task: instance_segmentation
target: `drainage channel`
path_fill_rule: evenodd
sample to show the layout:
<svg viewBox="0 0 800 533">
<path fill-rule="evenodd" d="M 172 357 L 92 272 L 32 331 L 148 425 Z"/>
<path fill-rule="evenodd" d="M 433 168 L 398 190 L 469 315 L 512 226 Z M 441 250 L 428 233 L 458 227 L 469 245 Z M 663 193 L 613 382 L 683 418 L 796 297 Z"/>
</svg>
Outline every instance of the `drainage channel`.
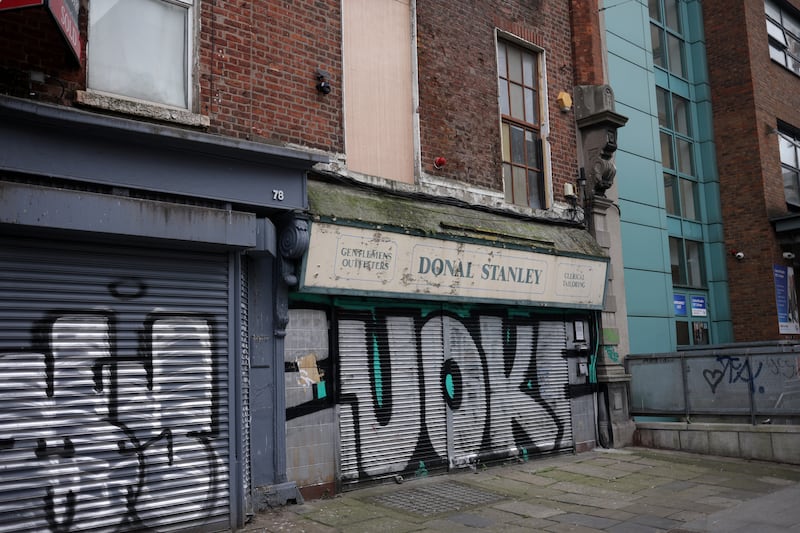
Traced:
<svg viewBox="0 0 800 533">
<path fill-rule="evenodd" d="M 488 504 L 504 499 L 501 495 L 492 492 L 476 489 L 467 485 L 451 481 L 447 481 L 416 488 L 403 489 L 372 498 L 370 500 L 381 505 L 391 508 L 424 516 L 429 516 L 441 513 L 457 511 L 471 506 Z"/>
</svg>

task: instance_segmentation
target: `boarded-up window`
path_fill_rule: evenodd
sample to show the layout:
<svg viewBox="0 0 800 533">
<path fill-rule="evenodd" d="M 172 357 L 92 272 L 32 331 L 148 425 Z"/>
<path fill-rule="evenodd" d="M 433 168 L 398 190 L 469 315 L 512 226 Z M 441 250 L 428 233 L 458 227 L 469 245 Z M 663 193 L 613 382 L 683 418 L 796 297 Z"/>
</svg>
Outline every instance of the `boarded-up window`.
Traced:
<svg viewBox="0 0 800 533">
<path fill-rule="evenodd" d="M 348 170 L 409 183 L 414 183 L 414 169 L 411 16 L 409 0 L 344 0 L 343 5 L 345 144 Z"/>
</svg>

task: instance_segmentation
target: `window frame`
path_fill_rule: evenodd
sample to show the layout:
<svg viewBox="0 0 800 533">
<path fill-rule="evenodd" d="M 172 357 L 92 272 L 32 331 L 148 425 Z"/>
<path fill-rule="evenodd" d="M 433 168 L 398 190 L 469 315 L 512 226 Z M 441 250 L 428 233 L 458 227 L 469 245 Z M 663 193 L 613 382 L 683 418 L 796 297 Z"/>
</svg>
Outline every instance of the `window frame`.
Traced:
<svg viewBox="0 0 800 533">
<path fill-rule="evenodd" d="M 765 17 L 767 30 L 769 53 L 771 60 L 779 64 L 790 72 L 800 76 L 800 15 L 784 3 L 773 0 L 765 0 Z M 787 21 L 791 22 L 795 30 L 790 29 Z"/>
<path fill-rule="evenodd" d="M 678 0 L 648 0 L 648 10 L 650 15 L 649 19 L 651 40 L 657 35 L 659 46 L 656 47 L 655 42 L 651 42 L 653 54 L 653 64 L 655 68 L 661 69 L 673 76 L 686 80 L 690 77 L 685 31 L 682 25 L 684 21 L 680 13 L 680 4 Z M 674 42 L 679 45 L 678 49 L 681 71 L 675 73 L 674 51 L 671 46 Z M 674 2 L 675 12 L 668 10 L 666 5 L 668 1 Z M 676 24 L 674 28 L 669 19 L 670 14 L 674 15 Z M 657 9 L 654 10 L 654 3 L 657 3 Z M 656 49 L 661 52 L 656 55 Z M 658 18 L 651 16 L 657 14 Z"/>
<path fill-rule="evenodd" d="M 501 172 L 505 201 L 510 204 L 531 209 L 548 209 L 552 202 L 550 156 L 550 146 L 547 140 L 549 133 L 549 115 L 546 103 L 547 86 L 546 75 L 546 58 L 544 49 L 511 34 L 498 30 L 495 34 L 495 57 L 497 64 L 498 120 L 500 130 L 501 164 Z M 534 90 L 533 110 L 539 123 L 526 121 L 527 115 L 523 121 L 511 114 L 511 97 L 508 70 L 502 67 L 500 61 L 502 46 L 514 48 L 524 54 L 531 54 L 535 71 L 533 84 L 526 87 L 523 71 L 523 112 L 525 112 L 525 88 L 530 88 Z M 538 147 L 538 167 L 530 165 L 531 160 L 527 159 L 522 163 L 515 161 L 511 153 L 510 133 L 506 142 L 505 126 L 521 128 L 525 133 L 534 133 L 533 143 Z M 531 202 L 530 178 L 525 180 L 526 188 L 524 201 L 520 201 L 514 191 L 513 168 L 524 169 L 527 175 L 531 171 L 538 172 L 538 206 Z M 504 114 L 501 86 L 504 80 L 507 84 L 506 97 L 510 114 Z M 507 168 L 511 168 L 512 175 L 507 176 Z M 508 54 L 506 53 L 506 63 L 508 63 Z"/>
<path fill-rule="evenodd" d="M 190 113 L 194 111 L 196 96 L 197 46 L 197 37 L 196 32 L 199 25 L 197 20 L 199 16 L 199 0 L 150 0 L 158 4 L 165 4 L 182 8 L 186 10 L 185 19 L 185 33 L 182 44 L 183 70 L 183 93 L 184 105 L 178 105 L 160 100 L 156 98 L 144 98 L 140 95 L 132 95 L 123 91 L 110 90 L 101 84 L 92 85 L 90 81 L 92 77 L 92 30 L 92 6 L 89 7 L 89 19 L 87 23 L 87 32 L 88 36 L 86 48 L 86 77 L 87 91 L 122 100 L 131 100 L 154 106 L 182 110 Z M 128 80 L 135 78 L 135 73 L 129 70 L 127 76 Z"/>
<path fill-rule="evenodd" d="M 695 290 L 704 290 L 708 288 L 708 275 L 706 265 L 706 243 L 700 240 L 691 239 L 675 235 L 669 235 L 669 251 L 671 270 L 671 278 L 673 287 Z M 676 246 L 675 250 L 678 254 L 677 275 L 676 280 L 676 264 L 673 260 L 673 242 Z M 690 254 L 690 246 L 695 247 L 694 254 Z"/>
<path fill-rule="evenodd" d="M 784 192 L 786 204 L 794 211 L 800 210 L 800 130 L 779 124 L 777 133 L 778 141 L 779 161 L 780 161 Z M 784 148 L 787 145 L 793 148 L 794 154 L 794 165 L 785 159 Z M 787 183 L 787 173 L 793 174 L 794 178 L 793 188 Z M 789 191 L 793 191 L 796 200 L 792 201 L 787 193 Z"/>
<path fill-rule="evenodd" d="M 693 106 L 692 100 L 657 84 L 656 91 L 659 117 L 660 143 L 665 194 L 665 208 L 669 216 L 697 222 L 702 221 L 700 186 L 697 171 L 696 145 Z M 689 169 L 684 168 L 682 152 L 679 147 L 681 143 L 686 146 L 685 154 L 688 158 Z M 676 102 L 681 102 L 682 112 L 678 113 Z M 682 123 L 676 128 L 678 122 Z M 691 191 L 692 195 L 686 194 Z"/>
</svg>

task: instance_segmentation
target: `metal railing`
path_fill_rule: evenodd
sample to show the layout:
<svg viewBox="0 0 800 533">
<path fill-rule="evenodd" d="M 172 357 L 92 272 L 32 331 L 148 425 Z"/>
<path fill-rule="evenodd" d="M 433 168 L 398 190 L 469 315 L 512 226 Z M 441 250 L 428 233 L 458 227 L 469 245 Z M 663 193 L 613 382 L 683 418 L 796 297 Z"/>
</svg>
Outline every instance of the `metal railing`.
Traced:
<svg viewBox="0 0 800 533">
<path fill-rule="evenodd" d="M 626 371 L 632 376 L 630 391 L 630 409 L 632 415 L 665 416 L 682 416 L 688 419 L 699 416 L 749 416 L 751 423 L 756 424 L 756 417 L 800 417 L 800 342 L 766 342 L 759 343 L 719 345 L 690 348 L 673 353 L 633 354 L 625 358 Z"/>
</svg>

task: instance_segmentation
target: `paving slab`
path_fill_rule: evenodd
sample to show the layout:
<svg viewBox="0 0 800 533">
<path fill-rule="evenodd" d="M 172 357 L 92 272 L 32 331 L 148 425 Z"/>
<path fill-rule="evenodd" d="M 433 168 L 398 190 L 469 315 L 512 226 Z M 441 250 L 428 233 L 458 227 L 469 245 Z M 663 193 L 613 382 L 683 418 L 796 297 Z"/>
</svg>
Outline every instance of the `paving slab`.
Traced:
<svg viewBox="0 0 800 533">
<path fill-rule="evenodd" d="M 536 532 L 605 533 L 753 532 L 764 533 L 793 531 L 800 533 L 800 466 L 641 448 L 629 448 L 622 450 L 597 450 L 575 455 L 564 455 L 437 475 L 407 481 L 401 485 L 393 483 L 357 488 L 331 498 L 291 505 L 258 514 L 245 526 L 244 532 L 263 533 L 412 533 Z"/>
</svg>

